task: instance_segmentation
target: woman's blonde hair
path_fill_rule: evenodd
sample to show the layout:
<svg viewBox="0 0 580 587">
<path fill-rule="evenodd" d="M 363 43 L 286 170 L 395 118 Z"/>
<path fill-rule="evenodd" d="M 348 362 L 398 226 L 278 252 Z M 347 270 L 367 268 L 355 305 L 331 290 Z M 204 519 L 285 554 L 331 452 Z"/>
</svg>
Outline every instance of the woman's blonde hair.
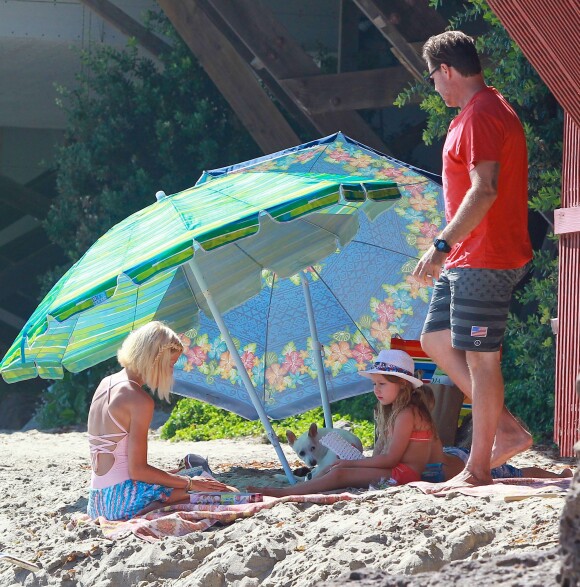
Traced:
<svg viewBox="0 0 580 587">
<path fill-rule="evenodd" d="M 183 352 L 184 348 L 177 334 L 163 323 L 158 321 L 153 321 L 131 332 L 122 344 L 117 354 L 118 362 L 125 368 L 136 373 L 152 391 L 156 391 L 160 399 L 168 401 L 173 379 L 173 371 L 171 365 L 171 354 L 176 351 Z"/>
<path fill-rule="evenodd" d="M 385 424 L 385 436 L 391 436 L 393 431 L 395 421 L 399 414 L 406 408 L 411 407 L 416 415 L 424 422 L 429 425 L 432 432 L 436 434 L 436 429 L 431 414 L 431 412 L 426 403 L 429 397 L 430 388 L 424 385 L 413 389 L 413 383 L 401 378 L 392 375 L 386 377 L 394 377 L 400 385 L 399 392 L 394 402 L 389 405 L 383 405 L 378 403 L 377 408 L 383 411 L 383 415 Z"/>
</svg>

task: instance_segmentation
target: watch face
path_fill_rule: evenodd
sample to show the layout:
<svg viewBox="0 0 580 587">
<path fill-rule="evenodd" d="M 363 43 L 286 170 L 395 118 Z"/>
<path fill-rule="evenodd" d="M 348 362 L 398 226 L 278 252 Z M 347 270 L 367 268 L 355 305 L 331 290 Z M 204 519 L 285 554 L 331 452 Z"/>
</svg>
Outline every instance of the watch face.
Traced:
<svg viewBox="0 0 580 587">
<path fill-rule="evenodd" d="M 447 253 L 450 252 L 451 248 L 444 239 L 435 239 L 434 244 L 435 247 L 438 251 Z"/>
</svg>

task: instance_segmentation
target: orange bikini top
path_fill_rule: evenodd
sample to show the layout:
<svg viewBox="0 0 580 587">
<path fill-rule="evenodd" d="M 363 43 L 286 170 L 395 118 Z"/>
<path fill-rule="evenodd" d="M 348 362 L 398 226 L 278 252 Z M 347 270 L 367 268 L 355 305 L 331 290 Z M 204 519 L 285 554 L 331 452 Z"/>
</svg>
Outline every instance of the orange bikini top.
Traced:
<svg viewBox="0 0 580 587">
<path fill-rule="evenodd" d="M 421 441 L 428 441 L 432 440 L 433 436 L 433 432 L 430 430 L 413 430 L 408 440 Z"/>
</svg>

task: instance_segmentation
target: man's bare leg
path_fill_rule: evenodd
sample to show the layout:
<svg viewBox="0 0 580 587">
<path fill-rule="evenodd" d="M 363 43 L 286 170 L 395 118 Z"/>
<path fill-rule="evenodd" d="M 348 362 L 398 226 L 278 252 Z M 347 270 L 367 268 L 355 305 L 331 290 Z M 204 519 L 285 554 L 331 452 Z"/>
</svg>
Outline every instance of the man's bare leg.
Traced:
<svg viewBox="0 0 580 587">
<path fill-rule="evenodd" d="M 496 432 L 496 436 L 492 451 L 491 462 L 492 468 L 500 466 L 505 463 L 514 456 L 529 449 L 533 443 L 533 439 L 531 435 L 504 406 L 498 424 L 498 428 Z"/>
<path fill-rule="evenodd" d="M 455 349 L 451 346 L 451 330 L 445 330 L 423 334 L 421 340 L 423 349 L 450 377 L 463 393 L 473 401 L 472 378 L 467 362 L 466 351 Z M 492 450 L 491 463 L 492 467 L 500 466 L 515 455 L 528 449 L 532 444 L 532 437 L 504 406 L 499 419 L 496 437 Z"/>
<path fill-rule="evenodd" d="M 433 359 L 438 366 L 448 375 L 459 389 L 468 397 L 472 399 L 472 388 L 471 375 L 467 363 L 465 351 L 456 349 L 451 346 L 451 331 L 447 329 L 441 331 L 426 333 L 421 336 L 421 345 L 426 354 Z"/>
<path fill-rule="evenodd" d="M 462 480 L 475 485 L 488 484 L 492 482 L 491 471 L 491 457 L 492 449 L 504 400 L 504 385 L 500 363 L 500 356 L 499 352 L 466 352 L 466 359 L 471 376 L 472 386 L 472 401 L 473 435 L 470 455 L 464 471 L 455 478 L 456 482 Z"/>
<path fill-rule="evenodd" d="M 430 492 L 434 493 L 460 487 L 491 484 L 492 480 L 490 463 L 491 453 L 498 421 L 502 410 L 504 389 L 499 358 L 499 352 L 484 353 L 466 352 L 466 359 L 471 377 L 472 385 L 472 401 L 473 435 L 470 455 L 464 469 L 457 475 L 445 482 L 434 486 Z"/>
</svg>

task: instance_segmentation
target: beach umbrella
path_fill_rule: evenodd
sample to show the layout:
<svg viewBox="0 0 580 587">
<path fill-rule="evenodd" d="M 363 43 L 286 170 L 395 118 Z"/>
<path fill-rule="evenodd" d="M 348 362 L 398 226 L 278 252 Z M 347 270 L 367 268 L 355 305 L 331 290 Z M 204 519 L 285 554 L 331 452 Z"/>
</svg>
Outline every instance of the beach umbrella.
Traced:
<svg viewBox="0 0 580 587">
<path fill-rule="evenodd" d="M 442 227 L 441 189 L 421 173 L 339 134 L 228 168 L 205 172 L 194 187 L 170 196 L 160 193 L 157 202 L 122 221 L 101 237 L 52 289 L 32 315 L 0 364 L 0 371 L 7 382 L 38 376 L 51 379 L 63 377 L 63 368 L 75 373 L 113 356 L 128 332 L 153 319 L 163 320 L 182 335 L 187 349 L 176 366 L 174 392 L 200 399 L 262 421 L 289 478 L 291 474 L 269 420 L 323 404 L 328 422 L 329 389 L 332 400 L 362 392 L 357 370 L 366 366 L 377 346 L 388 346 L 391 335 L 415 336 L 423 319 L 428 292 L 409 276 L 418 256 Z"/>
</svg>

